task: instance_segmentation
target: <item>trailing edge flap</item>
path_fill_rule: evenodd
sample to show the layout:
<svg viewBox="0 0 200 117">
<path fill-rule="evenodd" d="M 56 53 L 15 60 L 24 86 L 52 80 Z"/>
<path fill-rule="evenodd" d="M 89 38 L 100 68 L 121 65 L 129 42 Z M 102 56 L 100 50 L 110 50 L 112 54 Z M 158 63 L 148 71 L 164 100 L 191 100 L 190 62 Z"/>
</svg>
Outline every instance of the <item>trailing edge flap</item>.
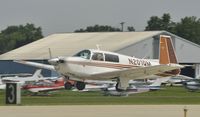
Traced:
<svg viewBox="0 0 200 117">
<path fill-rule="evenodd" d="M 164 73 L 164 72 L 176 69 L 182 68 L 184 67 L 178 64 L 162 64 L 164 65 L 160 65 L 145 67 L 135 68 L 131 68 L 120 70 L 109 72 L 100 73 L 91 75 L 90 77 L 107 78 L 114 78 L 118 77 L 130 79 L 137 79 L 144 78 L 146 76 L 155 75 L 160 73 Z"/>
</svg>

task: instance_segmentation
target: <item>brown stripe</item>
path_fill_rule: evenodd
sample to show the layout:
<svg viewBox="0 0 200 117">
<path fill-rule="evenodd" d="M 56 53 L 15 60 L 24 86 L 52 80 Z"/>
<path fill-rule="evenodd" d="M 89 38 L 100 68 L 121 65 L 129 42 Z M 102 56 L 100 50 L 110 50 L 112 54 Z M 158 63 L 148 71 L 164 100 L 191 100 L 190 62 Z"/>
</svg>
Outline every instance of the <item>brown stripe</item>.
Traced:
<svg viewBox="0 0 200 117">
<path fill-rule="evenodd" d="M 171 39 L 169 39 L 171 38 L 167 39 L 168 51 L 169 53 L 170 63 L 177 63 L 177 61 L 176 57 L 172 43 Z"/>
<path fill-rule="evenodd" d="M 69 63 L 76 64 L 85 65 L 92 66 L 101 67 L 114 68 L 118 69 L 127 68 L 137 67 L 139 66 L 129 65 L 118 64 L 104 63 L 90 62 L 81 62 L 73 61 L 69 61 Z"/>
</svg>

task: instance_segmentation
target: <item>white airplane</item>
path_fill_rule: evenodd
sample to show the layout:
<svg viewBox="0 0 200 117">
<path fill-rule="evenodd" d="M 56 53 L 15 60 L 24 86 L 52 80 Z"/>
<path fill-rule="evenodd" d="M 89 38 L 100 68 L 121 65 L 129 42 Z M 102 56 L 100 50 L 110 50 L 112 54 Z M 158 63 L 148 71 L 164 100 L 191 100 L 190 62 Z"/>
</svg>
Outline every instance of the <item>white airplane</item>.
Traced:
<svg viewBox="0 0 200 117">
<path fill-rule="evenodd" d="M 101 91 L 108 88 L 110 86 L 107 84 L 103 84 L 99 85 L 95 84 L 86 84 L 85 88 L 83 90 L 79 90 L 75 88 L 76 89 L 71 90 L 74 91 L 86 92 L 95 91 Z"/>
<path fill-rule="evenodd" d="M 104 93 L 102 93 L 106 96 L 127 96 L 131 94 L 135 94 L 147 92 L 152 91 L 156 91 L 161 89 L 161 86 L 162 82 L 167 80 L 170 78 L 165 79 L 167 78 L 157 78 L 153 83 L 149 84 L 145 83 L 146 82 L 134 81 L 129 81 L 129 86 L 126 91 L 127 92 L 120 92 L 116 91 L 116 88 L 112 87 L 108 87 L 105 91 L 104 89 Z"/>
<path fill-rule="evenodd" d="M 1 79 L 0 80 L 0 89 L 5 89 L 6 88 L 6 84 L 3 83 Z"/>
<path fill-rule="evenodd" d="M 35 81 L 42 80 L 44 78 L 41 74 L 41 69 L 40 69 L 36 70 L 36 72 L 31 76 L 22 77 L 18 76 L 12 77 L 4 77 L 1 79 L 4 84 L 8 82 L 18 82 L 22 85 L 23 85 L 27 82 L 31 81 Z"/>
<path fill-rule="evenodd" d="M 33 62 L 19 60 L 13 62 L 17 62 L 19 63 L 37 67 L 56 71 L 67 78 L 71 79 L 76 81 L 75 85 L 77 89 L 82 90 L 85 88 L 84 80 L 116 80 L 117 82 L 116 87 L 117 91 L 122 91 L 126 90 L 129 85 L 129 80 L 134 79 L 140 79 L 149 78 L 157 76 L 161 77 L 174 76 L 180 74 L 180 68 L 183 68 L 184 66 L 178 64 L 175 52 L 174 53 L 174 48 L 172 44 L 171 37 L 164 35 L 160 36 L 159 60 L 158 62 L 154 60 L 148 59 L 141 59 L 112 52 L 97 50 L 91 49 L 83 50 L 71 57 L 59 57 L 48 60 L 51 65 L 44 64 Z"/>
<path fill-rule="evenodd" d="M 61 78 L 57 78 L 57 79 L 53 81 L 49 80 L 42 80 L 29 83 L 25 84 L 26 85 L 22 86 L 22 89 L 27 90 L 36 94 L 36 93 L 43 92 L 48 93 L 46 92 L 57 90 L 64 89 L 64 80 L 61 76 Z"/>
</svg>

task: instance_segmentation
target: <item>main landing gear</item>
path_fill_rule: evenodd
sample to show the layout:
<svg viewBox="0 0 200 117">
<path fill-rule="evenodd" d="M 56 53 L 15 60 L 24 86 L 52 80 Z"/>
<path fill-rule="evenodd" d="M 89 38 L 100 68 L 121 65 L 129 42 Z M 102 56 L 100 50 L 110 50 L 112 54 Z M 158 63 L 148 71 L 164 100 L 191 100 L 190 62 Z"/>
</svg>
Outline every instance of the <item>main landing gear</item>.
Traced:
<svg viewBox="0 0 200 117">
<path fill-rule="evenodd" d="M 71 90 L 73 86 L 73 84 L 67 81 L 64 85 L 65 89 L 67 90 Z"/>
<path fill-rule="evenodd" d="M 82 90 L 85 89 L 85 85 L 86 85 L 84 82 L 78 81 L 75 83 L 75 85 L 78 90 Z"/>
<path fill-rule="evenodd" d="M 74 86 L 79 90 L 83 90 L 84 89 L 86 84 L 84 82 L 76 81 L 74 84 L 68 81 L 66 81 L 64 85 L 65 89 L 67 90 L 71 90 L 73 87 Z"/>
<path fill-rule="evenodd" d="M 116 91 L 121 92 L 126 91 L 124 90 L 119 88 L 119 82 L 117 82 L 116 87 L 115 85 Z"/>
</svg>

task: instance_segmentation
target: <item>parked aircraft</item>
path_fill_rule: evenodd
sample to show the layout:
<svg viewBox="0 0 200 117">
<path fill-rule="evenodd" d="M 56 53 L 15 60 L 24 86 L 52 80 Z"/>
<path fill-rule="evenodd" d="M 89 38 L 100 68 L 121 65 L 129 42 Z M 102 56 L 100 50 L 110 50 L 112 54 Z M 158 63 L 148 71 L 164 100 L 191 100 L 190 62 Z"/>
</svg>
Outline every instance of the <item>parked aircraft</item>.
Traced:
<svg viewBox="0 0 200 117">
<path fill-rule="evenodd" d="M 162 82 L 166 81 L 170 78 L 157 78 L 153 83 L 149 84 L 147 82 L 139 81 L 129 81 L 129 86 L 126 91 L 127 92 L 121 92 L 115 91 L 117 90 L 113 87 L 108 88 L 105 90 L 104 91 L 104 95 L 113 96 L 128 96 L 130 94 L 134 94 L 147 92 L 152 91 L 156 91 L 161 89 L 161 86 Z"/>
<path fill-rule="evenodd" d="M 200 79 L 191 79 L 189 80 L 184 82 L 184 84 L 185 88 L 189 90 L 190 91 L 200 91 Z"/>
<path fill-rule="evenodd" d="M 64 80 L 63 78 L 59 78 L 54 81 L 49 80 L 45 80 L 34 82 L 29 83 L 23 86 L 22 89 L 24 89 L 34 93 L 42 92 L 46 92 L 55 90 L 64 89 Z"/>
<path fill-rule="evenodd" d="M 26 82 L 36 81 L 48 79 L 52 79 L 55 77 L 43 77 L 41 74 L 41 69 L 37 69 L 39 70 L 36 70 L 34 74 L 31 76 L 32 75 L 24 76 L 20 76 L 8 77 L 4 77 L 1 79 L 4 84 L 8 82 L 18 82 L 22 85 L 26 84 Z"/>
<path fill-rule="evenodd" d="M 5 85 L 2 81 L 2 79 L 0 79 L 0 89 L 5 89 L 6 87 L 6 83 Z"/>
<path fill-rule="evenodd" d="M 79 91 L 84 92 L 97 91 L 101 91 L 106 89 L 110 86 L 107 84 L 86 84 L 85 88 L 83 90 L 79 90 L 75 88 L 76 89 L 71 90 L 74 91 Z"/>
<path fill-rule="evenodd" d="M 83 50 L 71 57 L 59 57 L 51 59 L 48 61 L 51 65 L 44 64 L 26 61 L 14 61 L 16 62 L 37 67 L 56 71 L 62 75 L 72 80 L 76 81 L 75 85 L 77 89 L 82 90 L 85 88 L 85 80 L 113 80 L 113 79 L 117 81 L 116 89 L 119 91 L 123 91 L 127 89 L 129 80 L 134 79 L 140 79 L 149 78 L 157 76 L 162 77 L 179 75 L 180 70 L 183 66 L 178 64 L 176 56 L 170 36 L 162 35 L 160 37 L 160 45 L 159 62 L 149 59 L 141 59 L 137 58 L 116 53 L 105 51 L 91 49 Z"/>
</svg>

